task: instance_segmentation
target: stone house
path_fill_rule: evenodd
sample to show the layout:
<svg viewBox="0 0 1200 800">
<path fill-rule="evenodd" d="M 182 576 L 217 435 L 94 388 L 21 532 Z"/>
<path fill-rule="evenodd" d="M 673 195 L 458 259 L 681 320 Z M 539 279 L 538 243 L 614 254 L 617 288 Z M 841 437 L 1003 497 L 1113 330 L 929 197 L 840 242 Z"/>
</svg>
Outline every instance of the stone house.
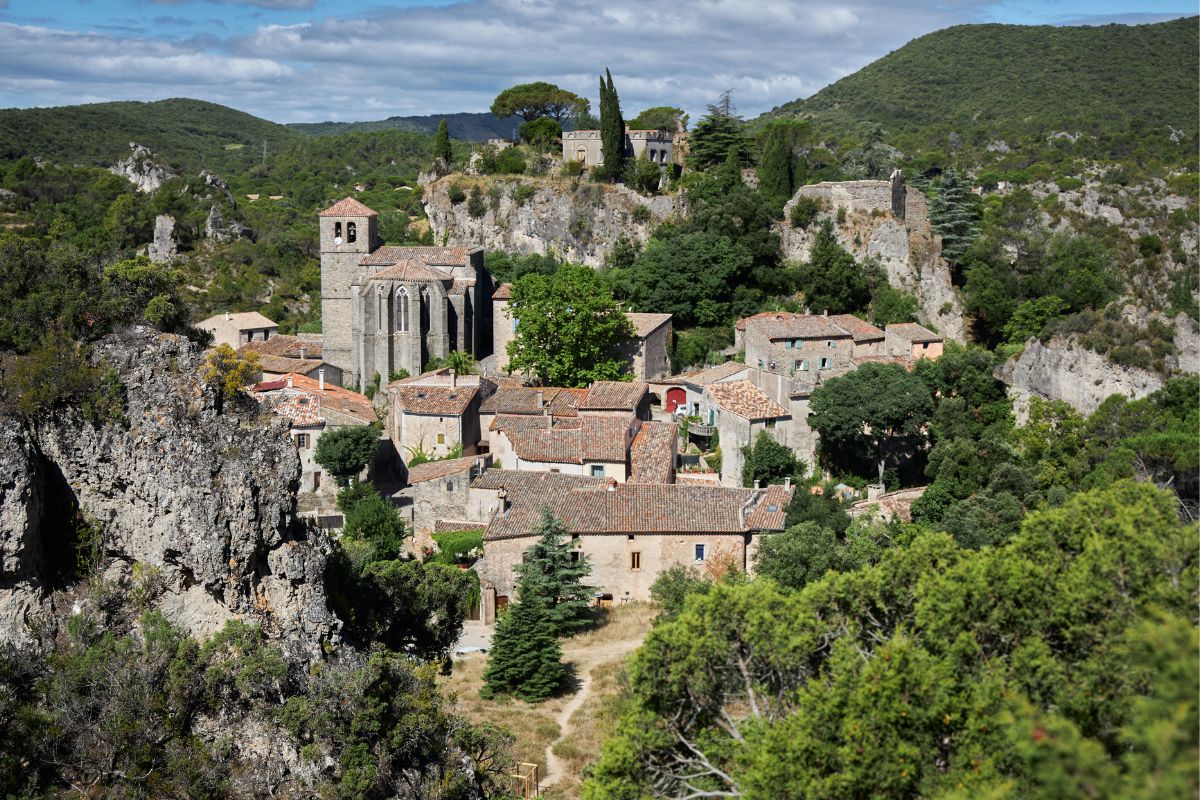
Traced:
<svg viewBox="0 0 1200 800">
<path fill-rule="evenodd" d="M 413 532 L 412 551 L 419 554 L 422 549 L 433 545 L 432 533 L 438 530 L 438 522 L 465 520 L 468 511 L 470 483 L 491 465 L 488 456 L 466 456 L 461 458 L 426 462 L 412 467 L 408 471 L 406 486 L 398 492 L 401 512 Z"/>
<path fill-rule="evenodd" d="M 275 379 L 290 373 L 301 374 L 317 380 L 323 373 L 324 380 L 340 387 L 343 381 L 342 370 L 322 359 L 322 344 L 320 340 L 311 341 L 284 334 L 276 334 L 265 340 L 255 340 L 245 343 L 238 349 L 240 353 L 254 353 L 258 358 L 260 370 L 256 380 L 263 381 Z"/>
<path fill-rule="evenodd" d="M 236 313 L 226 312 L 208 318 L 196 324 L 196 328 L 209 332 L 213 337 L 212 346 L 225 344 L 236 350 L 246 343 L 253 341 L 265 341 L 278 334 L 278 324 L 258 312 L 242 312 Z"/>
<path fill-rule="evenodd" d="M 764 431 L 779 443 L 790 447 L 787 422 L 792 418 L 789 409 L 773 400 L 753 383 L 747 380 L 711 383 L 706 387 L 702 415 L 717 432 L 721 449 L 720 481 L 723 486 L 738 487 L 742 485 L 742 470 L 744 462 L 742 448 L 753 443 L 760 433 Z"/>
<path fill-rule="evenodd" d="M 530 387 L 519 384 L 509 383 L 498 385 L 493 393 L 481 402 L 479 412 L 481 431 L 486 432 L 489 452 L 496 453 L 499 445 L 497 419 L 504 417 L 533 417 L 552 416 L 558 418 L 578 418 L 578 406 L 588 394 L 588 388 Z"/>
<path fill-rule="evenodd" d="M 667 389 L 663 410 L 679 415 L 696 416 L 701 417 L 700 424 L 705 425 L 713 424 L 708 418 L 708 413 L 702 413 L 705 388 L 713 383 L 744 380 L 748 378 L 752 370 L 745 364 L 733 360 L 679 376 L 677 386 Z"/>
<path fill-rule="evenodd" d="M 484 536 L 484 557 L 476 565 L 483 589 L 483 617 L 486 622 L 494 621 L 496 611 L 515 597 L 514 567 L 534 540 L 533 532 L 545 509 L 564 523 L 571 535 L 572 551 L 588 559 L 592 572 L 588 580 L 599 604 L 648 600 L 650 587 L 662 571 L 677 564 L 702 568 L 717 560 L 747 572 L 752 572 L 752 558 L 762 534 L 783 530 L 794 486 L 773 486 L 762 489 L 742 489 L 684 484 L 621 484 L 611 480 L 562 474 L 517 472 L 489 469 L 471 484 L 473 511 L 488 520 Z"/>
<path fill-rule="evenodd" d="M 520 415 L 499 415 L 492 422 L 497 445 L 491 453 L 495 463 L 502 469 L 529 471 L 543 471 L 614 479 L 619 482 L 627 480 L 630 470 L 630 448 L 642 424 L 641 420 L 631 415 L 592 415 L 563 418 L 547 414 L 538 416 Z"/>
<path fill-rule="evenodd" d="M 672 315 L 666 314 L 625 312 L 635 332 L 634 339 L 619 350 L 620 357 L 626 362 L 628 371 L 636 380 L 648 381 L 664 377 L 670 373 L 669 353 L 672 329 L 671 325 Z M 494 352 L 490 365 L 494 372 L 508 373 L 508 358 L 507 345 L 517 337 L 518 320 L 511 316 L 509 311 L 512 294 L 512 284 L 504 283 L 497 287 L 492 296 L 492 340 Z"/>
<path fill-rule="evenodd" d="M 938 358 L 944 353 L 944 343 L 942 337 L 916 323 L 899 323 L 886 326 L 886 346 L 887 354 L 897 358 L 916 360 L 922 358 Z"/>
<path fill-rule="evenodd" d="M 391 427 L 389 435 L 398 453 L 406 462 L 419 451 L 433 458 L 443 458 L 456 452 L 463 456 L 477 453 L 482 438 L 481 434 L 479 408 L 484 399 L 494 391 L 495 385 L 490 379 L 476 375 L 457 375 L 453 369 L 442 369 L 391 383 L 388 387 L 392 402 Z"/>
<path fill-rule="evenodd" d="M 655 130 L 632 130 L 627 128 L 625 132 L 625 147 L 627 157 L 636 159 L 644 157 L 652 163 L 664 165 L 675 163 L 676 134 Z M 597 130 L 578 130 L 564 132 L 562 138 L 564 162 L 577 161 L 589 168 L 603 164 L 603 155 L 601 143 L 601 132 Z"/>
<path fill-rule="evenodd" d="M 384 379 L 402 369 L 413 375 L 422 373 L 429 360 L 459 349 L 481 359 L 491 354 L 491 281 L 483 265 L 483 249 L 460 247 L 408 247 L 384 246 L 379 239 L 376 212 L 353 198 L 345 198 L 319 214 L 322 291 L 323 358 L 342 369 L 350 383 L 357 385 L 381 375 Z"/>
<path fill-rule="evenodd" d="M 344 427 L 370 425 L 378 420 L 370 400 L 363 395 L 319 379 L 315 380 L 297 373 L 289 373 L 279 379 L 261 382 L 252 388 L 251 394 L 264 409 L 287 419 L 293 440 L 299 453 L 302 467 L 300 492 L 316 495 L 320 505 L 330 506 L 337 493 L 337 483 L 322 473 L 322 467 L 314 461 L 317 443 L 324 433 Z"/>
<path fill-rule="evenodd" d="M 827 317 L 780 312 L 747 318 L 744 333 L 745 363 L 764 371 L 787 375 L 810 373 L 820 376 L 841 374 L 851 369 L 856 346 L 854 335 Z"/>
</svg>

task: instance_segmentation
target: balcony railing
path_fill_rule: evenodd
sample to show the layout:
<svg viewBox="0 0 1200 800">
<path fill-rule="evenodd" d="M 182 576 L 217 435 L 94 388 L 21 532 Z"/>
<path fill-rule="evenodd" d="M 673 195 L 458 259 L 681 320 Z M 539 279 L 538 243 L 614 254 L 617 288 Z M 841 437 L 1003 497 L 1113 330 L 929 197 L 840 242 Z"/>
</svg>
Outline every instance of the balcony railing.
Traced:
<svg viewBox="0 0 1200 800">
<path fill-rule="evenodd" d="M 716 431 L 716 427 L 712 425 L 707 425 L 695 422 L 688 423 L 688 429 L 689 433 L 700 436 L 711 437 Z"/>
</svg>

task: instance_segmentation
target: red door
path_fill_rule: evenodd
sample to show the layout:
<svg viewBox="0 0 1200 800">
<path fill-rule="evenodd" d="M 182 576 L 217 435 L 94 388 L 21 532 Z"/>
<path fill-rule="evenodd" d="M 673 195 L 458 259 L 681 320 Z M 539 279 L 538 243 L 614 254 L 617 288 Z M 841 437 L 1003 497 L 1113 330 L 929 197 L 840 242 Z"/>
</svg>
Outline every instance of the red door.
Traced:
<svg viewBox="0 0 1200 800">
<path fill-rule="evenodd" d="M 684 389 L 679 387 L 668 389 L 666 396 L 666 405 L 665 409 L 667 413 L 672 413 L 679 407 L 686 404 L 686 393 Z"/>
</svg>

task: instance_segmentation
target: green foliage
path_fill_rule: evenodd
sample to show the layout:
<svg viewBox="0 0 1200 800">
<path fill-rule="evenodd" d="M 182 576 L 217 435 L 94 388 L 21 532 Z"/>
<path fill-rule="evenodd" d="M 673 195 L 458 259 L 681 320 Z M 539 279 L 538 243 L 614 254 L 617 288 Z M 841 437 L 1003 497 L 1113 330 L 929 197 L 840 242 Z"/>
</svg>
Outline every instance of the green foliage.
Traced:
<svg viewBox="0 0 1200 800">
<path fill-rule="evenodd" d="M 929 390 L 919 377 L 894 364 L 866 363 L 848 374 L 830 379 L 818 386 L 812 395 L 810 425 L 821 436 L 821 450 L 827 459 L 842 466 L 857 468 L 859 474 L 864 474 L 862 460 L 872 460 L 878 467 L 878 479 L 882 481 L 886 467 L 914 457 L 925 443 L 925 426 L 933 416 L 933 403 Z"/>
<path fill-rule="evenodd" d="M 844 509 L 844 503 L 836 491 L 834 482 L 829 481 L 820 486 L 816 482 L 798 485 L 787 508 L 786 525 L 790 528 L 797 525 L 810 522 L 829 530 L 840 536 L 849 528 L 851 521 Z"/>
<path fill-rule="evenodd" d="M 885 280 L 881 280 L 875 290 L 871 300 L 870 316 L 875 325 L 881 328 L 891 324 L 915 321 L 920 307 L 917 298 L 905 292 L 894 288 Z"/>
<path fill-rule="evenodd" d="M 795 201 L 790 212 L 790 223 L 795 228 L 803 229 L 808 228 L 817 217 L 823 208 L 822 202 L 819 198 L 808 196 L 799 196 Z"/>
<path fill-rule="evenodd" d="M 627 123 L 630 130 L 656 130 L 672 134 L 680 128 L 686 129 L 688 121 L 688 115 L 681 109 L 668 106 L 658 106 L 645 109 Z"/>
<path fill-rule="evenodd" d="M 344 523 L 343 536 L 346 540 L 357 543 L 353 554 L 362 562 L 393 560 L 401 557 L 403 553 L 403 539 L 408 534 L 398 510 L 369 483 L 358 483 L 342 490 L 338 493 L 338 506 L 343 512 Z"/>
<path fill-rule="evenodd" d="M 750 153 L 750 141 L 746 134 L 742 120 L 736 116 L 726 94 L 718 104 L 708 107 L 708 112 L 699 121 L 689 135 L 688 165 L 694 169 L 705 170 L 724 164 L 731 159 L 740 166 L 748 161 Z"/>
<path fill-rule="evenodd" d="M 678 564 L 674 564 L 660 572 L 650 589 L 651 599 L 658 605 L 659 613 L 656 619 L 673 619 L 682 611 L 687 597 L 693 594 L 705 594 L 712 587 L 713 581 L 695 567 Z"/>
<path fill-rule="evenodd" d="M 438 547 L 438 551 L 434 557 L 438 562 L 446 564 L 454 564 L 465 563 L 482 555 L 483 549 L 483 529 L 474 530 L 452 531 L 433 534 L 433 538 Z"/>
<path fill-rule="evenodd" d="M 742 473 L 743 486 L 751 487 L 757 484 L 763 486 L 782 483 L 784 478 L 802 479 L 806 468 L 803 462 L 797 459 L 792 449 L 776 441 L 771 434 L 763 429 L 752 444 L 742 448 L 744 459 Z"/>
<path fill-rule="evenodd" d="M 480 186 L 476 185 L 471 189 L 467 203 L 467 212 L 470 217 L 474 219 L 481 219 L 487 212 L 488 206 Z"/>
<path fill-rule="evenodd" d="M 502 251 L 487 251 L 484 256 L 484 265 L 493 278 L 496 284 L 505 283 L 514 283 L 526 274 L 535 273 L 549 276 L 554 274 L 562 262 L 552 254 L 543 255 L 539 254 L 515 255 Z"/>
<path fill-rule="evenodd" d="M 426 370 L 431 371 L 446 368 L 454 369 L 458 375 L 474 374 L 477 372 L 478 364 L 471 353 L 455 350 L 442 357 L 434 356 L 429 359 L 426 365 Z"/>
<path fill-rule="evenodd" d="M 491 644 L 481 695 L 487 699 L 499 694 L 512 694 L 531 703 L 546 699 L 559 691 L 566 677 L 566 669 L 562 661 L 561 649 L 547 612 L 546 601 L 533 592 L 522 591 L 522 585 L 518 583 L 520 601 L 510 606 L 497 622 Z"/>
<path fill-rule="evenodd" d="M 506 118 L 515 115 L 522 117 L 527 122 L 543 117 L 549 117 L 561 124 L 577 114 L 587 114 L 590 105 L 588 100 L 547 82 L 535 82 L 511 86 L 497 95 L 489 111 L 497 118 Z"/>
<path fill-rule="evenodd" d="M 807 581 L 801 591 L 781 592 L 769 581 L 717 585 L 689 600 L 675 618 L 659 620 L 629 669 L 629 701 L 615 737 L 606 744 L 582 794 L 587 798 L 681 794 L 690 785 L 747 797 L 1037 797 L 1145 796 L 1146 786 L 1166 786 L 1185 795 L 1196 793 L 1197 703 L 1194 689 L 1197 637 L 1190 617 L 1198 582 L 1194 527 L 1179 524 L 1172 498 L 1148 485 L 1127 482 L 1073 497 L 1063 507 L 1031 515 L 1010 543 L 977 551 L 962 550 L 942 534 L 918 533 L 880 552 L 877 563 Z M 826 554 L 818 543 L 794 564 L 813 565 Z"/>
<path fill-rule="evenodd" d="M 813 522 L 805 522 L 789 527 L 783 532 L 764 536 L 754 555 L 754 575 L 771 579 L 785 589 L 798 590 L 822 577 L 828 572 L 849 572 L 878 562 L 884 552 L 901 532 L 898 525 L 865 522 L 860 519 L 851 523 L 843 535 Z"/>
<path fill-rule="evenodd" d="M 770 124 L 760 136 L 760 153 L 758 167 L 759 191 L 777 214 L 803 182 L 803 162 L 799 160 L 796 150 L 808 132 L 807 125 L 783 121 Z M 793 208 L 793 221 L 797 213 Z"/>
<path fill-rule="evenodd" d="M 595 271 L 582 265 L 564 264 L 552 276 L 529 272 L 514 283 L 509 312 L 518 322 L 518 335 L 508 346 L 511 369 L 526 371 L 543 385 L 562 386 L 585 386 L 597 380 L 620 379 L 625 364 L 618 351 L 632 339 L 634 332 L 630 323 L 613 298 L 611 291 Z"/>
<path fill-rule="evenodd" d="M 629 186 L 642 192 L 649 193 L 656 192 L 663 178 L 663 170 L 661 166 L 648 160 L 644 153 L 635 160 L 627 160 L 624 182 Z M 631 218 L 637 222 L 647 222 L 650 216 L 650 211 L 648 207 L 638 204 L 631 212 Z"/>
<path fill-rule="evenodd" d="M 434 158 L 439 159 L 448 166 L 453 160 L 453 152 L 450 140 L 448 127 L 444 117 L 439 123 L 434 138 L 432 146 Z"/>
<path fill-rule="evenodd" d="M 686 330 L 676 330 L 674 346 L 671 351 L 671 369 L 677 375 L 688 367 L 722 362 L 725 358 L 720 355 L 720 351 L 732 345 L 734 340 L 732 329 L 726 325 L 706 328 L 697 327 Z"/>
<path fill-rule="evenodd" d="M 518 134 L 523 140 L 540 149 L 550 149 L 557 145 L 562 136 L 562 127 L 559 122 L 549 117 L 542 117 L 523 123 L 518 130 Z"/>
<path fill-rule="evenodd" d="M 545 615 L 555 636 L 568 636 L 585 628 L 592 623 L 591 601 L 593 588 L 583 583 L 591 571 L 586 555 L 579 554 L 577 561 L 572 559 L 573 549 L 568 532 L 562 522 L 554 518 L 544 509 L 541 519 L 531 533 L 539 539 L 524 552 L 522 562 L 514 567 L 521 589 L 540 599 L 545 605 Z M 519 599 L 524 601 L 528 595 L 519 594 Z"/>
<path fill-rule="evenodd" d="M 38 418 L 56 407 L 71 406 L 80 408 L 88 421 L 98 424 L 123 422 L 125 418 L 125 401 L 124 388 L 116 372 L 105 368 L 103 364 L 93 366 L 90 347 L 71 340 L 62 331 L 52 330 L 32 352 L 14 359 L 3 380 L 4 392 L 20 413 L 29 418 Z"/>
<path fill-rule="evenodd" d="M 832 224 L 826 219 L 813 241 L 810 252 L 810 259 L 800 270 L 799 280 L 805 291 L 806 304 L 815 312 L 848 313 L 867 308 L 870 302 L 873 279 L 878 280 L 868 265 L 860 265 L 853 256 L 837 243 Z"/>
<path fill-rule="evenodd" d="M 596 177 L 612 180 L 620 179 L 625 174 L 626 147 L 625 124 L 621 114 L 619 98 L 615 89 L 610 71 L 606 69 L 607 83 L 604 77 L 600 78 L 600 134 L 603 163 L 592 171 Z"/>
<path fill-rule="evenodd" d="M 942 253 L 948 263 L 957 264 L 979 233 L 979 213 L 975 196 L 970 193 L 968 184 L 956 170 L 948 169 L 943 173 L 937 193 L 930 204 L 929 209 L 934 231 L 942 237 Z"/>
<path fill-rule="evenodd" d="M 489 175 L 518 175 L 523 174 L 527 171 L 528 163 L 523 149 L 516 147 L 508 147 L 500 150 L 491 145 L 484 145 L 477 150 L 479 158 L 477 166 L 479 172 Z M 472 190 L 472 194 L 480 187 L 476 186 Z"/>
<path fill-rule="evenodd" d="M 379 448 L 379 437 L 377 432 L 372 426 L 346 426 L 325 431 L 318 439 L 314 455 L 315 461 L 334 477 L 341 486 L 345 486 L 373 460 Z"/>
<path fill-rule="evenodd" d="M 1003 328 L 1006 341 L 1012 344 L 1023 345 L 1030 338 L 1039 337 L 1050 321 L 1059 317 L 1066 308 L 1066 302 L 1055 294 L 1023 301 L 1014 311 L 1012 316 Z"/>
<path fill-rule="evenodd" d="M 468 197 L 465 190 L 460 183 L 452 183 L 447 190 L 447 196 L 451 204 L 457 204 L 462 202 Z"/>
</svg>

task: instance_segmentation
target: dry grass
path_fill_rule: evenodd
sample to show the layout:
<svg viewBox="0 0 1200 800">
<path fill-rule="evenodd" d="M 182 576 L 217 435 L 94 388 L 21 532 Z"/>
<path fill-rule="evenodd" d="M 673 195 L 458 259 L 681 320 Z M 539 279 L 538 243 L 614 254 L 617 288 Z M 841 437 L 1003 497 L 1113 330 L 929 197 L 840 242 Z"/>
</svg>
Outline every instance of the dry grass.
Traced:
<svg viewBox="0 0 1200 800">
<path fill-rule="evenodd" d="M 571 800 L 578 797 L 582 769 L 598 756 L 601 744 L 615 728 L 620 687 L 619 678 L 632 646 L 642 640 L 650 628 L 656 610 L 648 604 L 631 604 L 606 611 L 597 627 L 562 642 L 564 661 L 581 669 L 587 669 L 592 677 L 592 687 L 588 697 L 572 716 L 568 725 L 569 734 L 555 745 L 554 753 L 564 762 L 567 774 L 560 783 L 543 794 L 551 800 Z M 566 695 L 538 703 L 527 703 L 518 699 L 499 697 L 489 701 L 479 697 L 487 655 L 472 654 L 455 660 L 453 674 L 439 680 L 442 688 L 456 699 L 456 712 L 475 723 L 489 722 L 505 728 L 515 737 L 514 754 L 519 761 L 538 763 L 541 775 L 546 771 L 545 749 L 563 733 L 555 720 L 572 696 Z"/>
</svg>

